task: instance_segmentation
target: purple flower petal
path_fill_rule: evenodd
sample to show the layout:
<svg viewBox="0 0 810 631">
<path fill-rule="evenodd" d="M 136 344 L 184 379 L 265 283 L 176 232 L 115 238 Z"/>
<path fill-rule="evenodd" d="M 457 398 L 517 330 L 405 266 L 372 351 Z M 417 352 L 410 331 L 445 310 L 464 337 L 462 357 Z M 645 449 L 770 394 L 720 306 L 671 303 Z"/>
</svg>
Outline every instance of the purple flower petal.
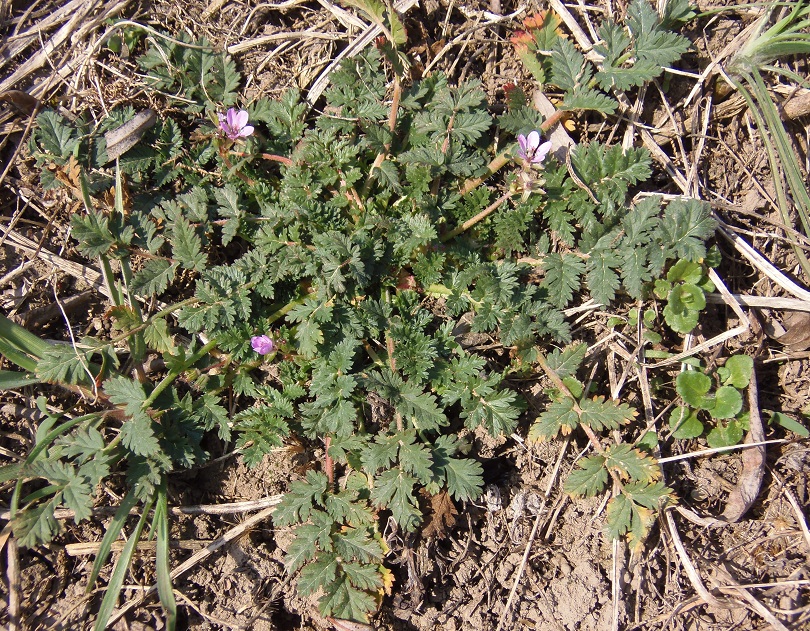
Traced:
<svg viewBox="0 0 810 631">
<path fill-rule="evenodd" d="M 251 346 L 254 351 L 261 355 L 265 355 L 271 353 L 276 348 L 273 341 L 268 335 L 262 335 L 260 336 L 255 336 L 251 338 Z"/>
<path fill-rule="evenodd" d="M 253 126 L 247 125 L 249 116 L 247 110 L 238 110 L 235 108 L 230 108 L 225 115 L 218 114 L 220 131 L 231 140 L 236 140 L 241 137 L 246 137 L 251 135 L 254 130 Z"/>
<path fill-rule="evenodd" d="M 518 152 L 518 156 L 522 159 L 527 159 L 527 154 L 528 144 L 527 139 L 525 135 L 520 134 L 517 138 L 519 147 Z"/>
<path fill-rule="evenodd" d="M 541 139 L 538 131 L 534 130 L 535 131 L 530 132 L 527 138 L 528 153 L 534 154 L 540 144 Z"/>
<path fill-rule="evenodd" d="M 234 128 L 241 130 L 247 125 L 249 116 L 247 110 L 241 110 L 237 112 L 236 111 L 235 115 Z M 232 108 L 230 111 L 235 112 Z"/>
<path fill-rule="evenodd" d="M 542 138 L 539 132 L 535 130 L 529 133 L 528 136 L 518 135 L 518 147 L 517 155 L 528 165 L 540 164 L 544 161 L 551 149 L 551 142 L 542 142 Z"/>
<path fill-rule="evenodd" d="M 534 163 L 540 163 L 544 161 L 551 149 L 552 145 L 551 141 L 547 141 L 539 146 L 535 152 L 533 160 Z"/>
</svg>

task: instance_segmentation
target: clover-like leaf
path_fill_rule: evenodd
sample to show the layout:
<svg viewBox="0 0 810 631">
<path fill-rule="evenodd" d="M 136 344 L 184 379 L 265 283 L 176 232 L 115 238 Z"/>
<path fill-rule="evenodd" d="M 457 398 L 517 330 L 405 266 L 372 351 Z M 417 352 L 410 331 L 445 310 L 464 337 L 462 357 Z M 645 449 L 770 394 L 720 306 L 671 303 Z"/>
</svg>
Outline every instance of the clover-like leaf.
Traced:
<svg viewBox="0 0 810 631">
<path fill-rule="evenodd" d="M 702 268 L 698 263 L 690 261 L 686 259 L 681 259 L 674 264 L 667 273 L 667 280 L 673 283 L 680 281 L 690 284 L 695 285 L 700 283 L 704 273 Z"/>
<path fill-rule="evenodd" d="M 663 311 L 666 322 L 675 332 L 683 334 L 691 332 L 697 325 L 699 318 L 700 312 L 695 310 L 688 310 L 680 312 L 675 311 L 672 307 L 672 303 L 668 303 L 665 307 Z"/>
</svg>

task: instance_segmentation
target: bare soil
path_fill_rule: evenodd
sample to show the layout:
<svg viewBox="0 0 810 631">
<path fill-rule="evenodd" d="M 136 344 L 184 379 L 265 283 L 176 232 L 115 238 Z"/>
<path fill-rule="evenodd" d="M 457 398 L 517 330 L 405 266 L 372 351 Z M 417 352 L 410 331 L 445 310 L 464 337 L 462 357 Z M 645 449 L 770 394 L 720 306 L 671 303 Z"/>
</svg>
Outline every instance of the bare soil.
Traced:
<svg viewBox="0 0 810 631">
<path fill-rule="evenodd" d="M 791 440 L 768 446 L 762 487 L 752 508 L 734 524 L 718 521 L 745 469 L 740 452 L 678 460 L 663 469 L 685 510 L 662 516 L 645 545 L 637 551 L 606 537 L 604 499 L 570 499 L 560 485 L 588 443 L 584 436 L 530 446 L 520 438 L 542 405 L 542 383 L 518 384 L 531 405 L 517 435 L 495 440 L 479 432 L 468 437 L 485 467 L 487 494 L 476 504 L 460 505 L 448 532 L 412 538 L 386 529 L 396 581 L 393 593 L 385 598 L 371 628 L 396 631 L 529 629 L 556 631 L 627 629 L 752 630 L 774 628 L 772 615 L 786 629 L 810 629 L 810 534 L 808 530 L 810 444 L 777 427 L 765 426 L 766 438 Z M 98 117 L 124 103 L 161 109 L 161 95 L 147 92 L 134 77 L 134 63 L 99 46 L 107 16 L 135 20 L 169 32 L 205 36 L 220 49 L 250 42 L 234 54 L 245 79 L 244 98 L 273 97 L 292 86 L 306 91 L 334 57 L 360 34 L 341 9 L 327 2 L 295 0 L 274 3 L 238 2 L 92 0 L 49 22 L 61 1 L 0 2 L 0 82 L 19 74 L 18 80 L 0 90 L 0 206 L 4 225 L 31 242 L 4 236 L 0 250 L 0 309 L 46 339 L 66 339 L 67 330 L 62 312 L 41 313 L 55 301 L 84 296 L 66 315 L 76 333 L 109 334 L 105 298 L 61 262 L 37 256 L 41 248 L 80 265 L 93 266 L 75 252 L 68 231 L 74 206 L 68 195 L 42 191 L 26 149 L 29 122 L 7 90 L 30 92 L 52 105 Z M 651 86 L 641 116 L 644 123 L 657 126 L 656 141 L 682 174 L 694 169 L 695 194 L 713 203 L 718 216 L 777 266 L 808 286 L 785 239 L 761 142 L 743 106 L 721 107 L 735 97 L 708 83 L 686 108 L 682 103 L 697 81 L 694 76 L 668 75 L 661 92 Z M 336 628 L 318 614 L 315 602 L 300 598 L 281 561 L 292 537 L 268 518 L 239 530 L 257 512 L 236 508 L 226 514 L 205 508 L 198 514 L 173 517 L 174 564 L 231 531 L 240 535 L 200 561 L 175 581 L 181 628 L 279 630 Z M 115 477 L 98 494 L 98 515 L 78 525 L 64 519 L 64 532 L 47 549 L 29 550 L 17 547 L 7 528 L 0 535 L 3 601 L 0 627 L 23 629 L 90 629 L 101 598 L 101 589 L 85 594 L 94 551 L 75 551 L 74 544 L 100 542 L 111 514 L 100 510 L 121 500 Z M 455 81 L 477 76 L 494 103 L 503 103 L 506 82 L 534 89 L 508 41 L 521 19 L 546 6 L 534 3 L 427 0 L 406 12 L 409 54 L 425 68 L 446 73 Z M 780 410 L 799 419 L 810 404 L 809 321 L 801 311 L 750 309 L 751 328 L 707 355 L 743 351 L 755 356 L 761 410 Z M 212 439 L 210 463 L 171 477 L 172 506 L 221 506 L 276 497 L 320 458 L 319 445 L 289 445 L 250 470 L 225 446 Z M 741 9 L 695 20 L 686 34 L 696 43 L 681 67 L 697 75 L 753 20 L 755 12 Z M 34 391 L 0 392 L 0 465 L 16 461 L 30 450 L 36 429 Z M 140 598 L 156 578 L 148 546 L 132 565 L 120 605 L 138 602 L 114 626 L 115 630 L 161 629 L 164 625 L 157 597 Z M 626 368 L 627 340 L 610 338 L 609 313 L 590 311 L 575 326 L 595 346 L 592 379 L 613 384 Z M 785 293 L 718 235 L 724 261 L 720 273 L 733 293 L 780 297 Z M 711 306 L 695 339 L 695 344 L 740 324 L 731 308 Z M 616 121 L 585 117 L 572 121 L 575 139 L 607 138 L 620 128 Z M 70 36 L 42 58 L 40 68 L 24 73 L 24 67 L 63 26 Z M 810 117 L 789 121 L 800 154 L 806 160 Z M 624 1 L 596 0 L 587 15 L 622 14 Z M 681 193 L 660 162 L 654 182 L 661 193 Z M 631 374 L 623 396 L 641 410 L 643 405 L 637 378 Z M 68 405 L 62 390 L 47 392 L 47 403 L 55 408 Z M 8 508 L 13 482 L 0 486 L 0 508 Z M 679 453 L 704 449 L 701 441 L 680 441 Z M 792 68 L 806 77 L 806 61 Z M 36 34 L 14 49 L 25 33 Z M 60 77 L 59 67 L 74 68 Z"/>
</svg>

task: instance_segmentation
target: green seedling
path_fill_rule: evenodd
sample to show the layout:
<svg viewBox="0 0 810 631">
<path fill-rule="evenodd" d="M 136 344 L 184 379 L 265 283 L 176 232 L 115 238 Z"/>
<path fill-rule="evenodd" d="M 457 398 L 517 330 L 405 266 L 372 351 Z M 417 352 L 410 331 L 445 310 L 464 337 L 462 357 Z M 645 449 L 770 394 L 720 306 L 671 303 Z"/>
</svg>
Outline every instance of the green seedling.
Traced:
<svg viewBox="0 0 810 631">
<path fill-rule="evenodd" d="M 747 413 L 742 413 L 743 403 L 742 392 L 749 384 L 753 369 L 753 359 L 744 355 L 736 355 L 729 358 L 724 366 L 718 368 L 715 374 L 721 385 L 717 388 L 711 375 L 699 370 L 688 370 L 680 373 L 676 379 L 676 390 L 685 404 L 675 408 L 669 416 L 670 431 L 675 438 L 682 439 L 698 438 L 704 434 L 707 422 L 712 427 L 707 435 L 707 442 L 712 447 L 723 447 L 737 444 L 742 440 L 743 432 L 747 427 Z"/>
</svg>

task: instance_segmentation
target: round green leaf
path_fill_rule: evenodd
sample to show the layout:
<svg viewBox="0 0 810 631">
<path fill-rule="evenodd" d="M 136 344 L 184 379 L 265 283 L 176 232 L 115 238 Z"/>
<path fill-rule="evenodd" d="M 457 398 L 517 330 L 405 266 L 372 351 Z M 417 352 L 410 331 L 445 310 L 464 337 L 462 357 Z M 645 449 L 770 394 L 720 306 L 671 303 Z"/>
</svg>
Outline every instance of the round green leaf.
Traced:
<svg viewBox="0 0 810 631">
<path fill-rule="evenodd" d="M 696 411 L 686 407 L 679 406 L 670 414 L 669 421 L 670 428 L 674 437 L 680 439 L 687 439 L 699 437 L 704 432 L 704 426 L 698 418 Z"/>
<path fill-rule="evenodd" d="M 672 288 L 672 284 L 662 279 L 657 279 L 654 284 L 654 292 L 657 297 L 665 300 Z"/>
<path fill-rule="evenodd" d="M 746 388 L 749 384 L 753 370 L 753 360 L 750 356 L 744 355 L 734 355 L 727 360 L 724 367 L 728 372 L 726 377 L 723 378 L 723 383 L 739 389 Z"/>
<path fill-rule="evenodd" d="M 715 405 L 708 410 L 713 418 L 720 419 L 730 418 L 736 416 L 742 408 L 742 397 L 740 391 L 731 386 L 722 386 L 717 391 L 715 395 Z"/>
<path fill-rule="evenodd" d="M 695 310 L 699 311 L 705 308 L 706 304 L 705 294 L 700 288 L 692 284 L 683 284 L 673 288 L 669 295 L 669 301 L 673 306 L 676 311 L 691 310 Z"/>
<path fill-rule="evenodd" d="M 715 428 L 711 430 L 707 436 L 707 442 L 711 448 L 715 448 L 726 447 L 736 445 L 740 443 L 743 437 L 743 430 L 739 422 L 735 419 L 731 419 L 727 424 L 719 423 Z"/>
<path fill-rule="evenodd" d="M 706 395 L 710 390 L 712 383 L 710 378 L 706 375 L 700 372 L 691 370 L 680 373 L 676 379 L 676 389 L 678 393 L 688 405 L 694 408 L 704 408 L 706 404 Z"/>
<path fill-rule="evenodd" d="M 686 260 L 682 259 L 672 266 L 667 274 L 667 280 L 673 283 L 680 281 L 695 284 L 699 283 L 703 274 L 703 269 L 699 264 Z"/>
<path fill-rule="evenodd" d="M 645 451 L 652 452 L 658 444 L 658 438 L 656 432 L 651 430 L 645 433 L 636 444 L 636 447 Z"/>
<path fill-rule="evenodd" d="M 665 320 L 672 330 L 678 333 L 685 334 L 693 330 L 698 323 L 700 312 L 690 310 L 681 312 L 677 312 L 671 308 L 671 303 L 668 303 L 663 310 Z"/>
</svg>

